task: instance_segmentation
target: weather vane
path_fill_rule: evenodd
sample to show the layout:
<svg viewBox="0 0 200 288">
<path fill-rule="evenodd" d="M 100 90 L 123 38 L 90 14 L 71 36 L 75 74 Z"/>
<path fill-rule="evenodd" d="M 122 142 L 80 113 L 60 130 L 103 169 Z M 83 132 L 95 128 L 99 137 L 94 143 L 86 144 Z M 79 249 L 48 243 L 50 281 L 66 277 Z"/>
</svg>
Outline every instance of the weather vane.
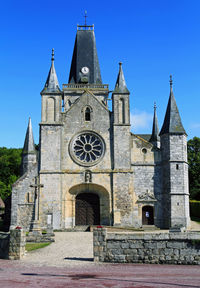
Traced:
<svg viewBox="0 0 200 288">
<path fill-rule="evenodd" d="M 52 56 L 51 60 L 54 61 L 54 48 L 52 48 Z"/>
<path fill-rule="evenodd" d="M 170 77 L 170 82 L 169 80 L 170 84 L 171 89 L 173 84 L 172 76 L 171 74 Z"/>
</svg>

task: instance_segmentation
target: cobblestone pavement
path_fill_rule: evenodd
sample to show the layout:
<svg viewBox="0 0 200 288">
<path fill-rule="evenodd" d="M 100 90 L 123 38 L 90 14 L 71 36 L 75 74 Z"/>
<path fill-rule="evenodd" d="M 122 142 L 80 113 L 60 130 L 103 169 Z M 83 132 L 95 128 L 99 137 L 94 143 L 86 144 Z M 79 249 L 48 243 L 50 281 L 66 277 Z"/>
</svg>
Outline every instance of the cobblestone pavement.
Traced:
<svg viewBox="0 0 200 288">
<path fill-rule="evenodd" d="M 182 287 L 187 288 L 196 288 L 200 287 L 200 266 L 166 265 L 128 264 L 119 264 L 101 263 L 99 264 L 92 262 L 93 253 L 92 252 L 92 233 L 74 233 L 58 232 L 56 235 L 56 242 L 45 248 L 31 252 L 24 259 L 20 261 L 0 260 L 0 287 L 6 288 L 44 287 L 93 287 L 108 287 L 119 288 L 123 287 L 146 288 L 178 288 Z"/>
</svg>

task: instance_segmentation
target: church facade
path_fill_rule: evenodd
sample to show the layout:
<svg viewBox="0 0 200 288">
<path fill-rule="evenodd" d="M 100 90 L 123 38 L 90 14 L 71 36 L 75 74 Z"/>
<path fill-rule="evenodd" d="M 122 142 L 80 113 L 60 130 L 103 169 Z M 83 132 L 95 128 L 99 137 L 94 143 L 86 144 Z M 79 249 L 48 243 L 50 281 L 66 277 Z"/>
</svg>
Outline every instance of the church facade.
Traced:
<svg viewBox="0 0 200 288">
<path fill-rule="evenodd" d="M 187 156 L 187 136 L 182 124 L 172 89 L 172 79 L 170 79 L 170 95 L 165 117 L 161 131 L 159 132 L 155 106 L 154 113 L 152 135 L 133 134 L 130 130 L 130 112 L 129 101 L 130 93 L 126 85 L 121 62 L 119 66 L 119 71 L 115 87 L 112 93 L 112 112 L 108 107 L 109 86 L 102 82 L 93 26 L 77 26 L 77 31 L 68 83 L 63 85 L 60 90 L 54 64 L 54 51 L 52 50 L 52 62 L 45 86 L 41 93 L 42 111 L 40 129 L 39 152 L 35 148 L 30 118 L 24 144 L 22 159 L 22 177 L 13 185 L 12 199 L 11 226 L 23 226 L 26 230 L 59 229 L 67 229 L 75 226 L 98 225 L 140 227 L 147 225 L 154 225 L 160 228 L 183 227 L 188 227 L 190 222 L 189 213 L 188 171 Z"/>
</svg>

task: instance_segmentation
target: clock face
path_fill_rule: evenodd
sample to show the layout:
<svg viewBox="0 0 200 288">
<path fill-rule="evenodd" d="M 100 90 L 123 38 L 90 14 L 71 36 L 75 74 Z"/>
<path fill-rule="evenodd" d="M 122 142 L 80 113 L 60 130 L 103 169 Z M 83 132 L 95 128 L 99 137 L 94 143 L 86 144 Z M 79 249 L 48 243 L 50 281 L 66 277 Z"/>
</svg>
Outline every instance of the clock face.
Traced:
<svg viewBox="0 0 200 288">
<path fill-rule="evenodd" d="M 89 72 L 89 68 L 85 66 L 86 67 L 82 67 L 81 71 L 83 74 L 87 74 Z"/>
</svg>

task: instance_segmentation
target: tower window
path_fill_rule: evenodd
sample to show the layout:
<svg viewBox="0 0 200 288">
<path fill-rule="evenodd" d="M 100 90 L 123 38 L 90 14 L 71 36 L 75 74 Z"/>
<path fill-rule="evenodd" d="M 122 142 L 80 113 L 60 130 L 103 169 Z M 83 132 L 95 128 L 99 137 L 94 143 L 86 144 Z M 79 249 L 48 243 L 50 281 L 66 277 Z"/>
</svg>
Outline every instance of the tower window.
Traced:
<svg viewBox="0 0 200 288">
<path fill-rule="evenodd" d="M 88 106 L 85 110 L 85 121 L 91 121 L 91 112 L 89 107 Z"/>
<path fill-rule="evenodd" d="M 176 170 L 179 170 L 179 164 L 176 164 Z"/>
</svg>

